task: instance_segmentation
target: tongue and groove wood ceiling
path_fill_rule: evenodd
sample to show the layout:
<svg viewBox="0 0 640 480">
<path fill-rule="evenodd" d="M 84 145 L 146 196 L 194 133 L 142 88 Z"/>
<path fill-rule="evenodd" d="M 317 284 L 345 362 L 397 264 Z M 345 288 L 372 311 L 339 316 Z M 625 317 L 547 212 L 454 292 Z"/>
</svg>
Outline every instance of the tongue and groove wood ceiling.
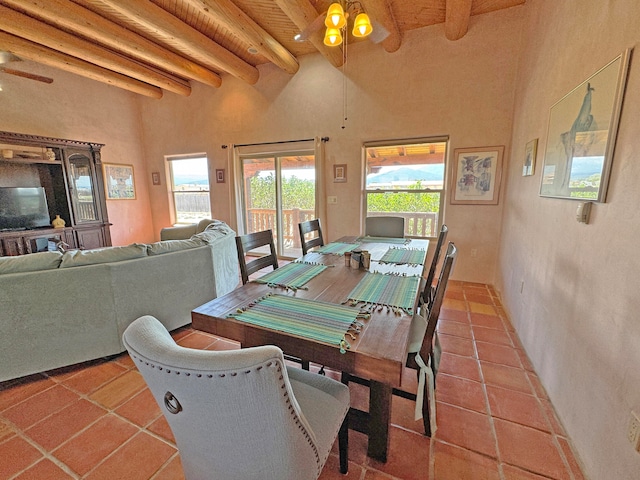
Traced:
<svg viewBox="0 0 640 480">
<path fill-rule="evenodd" d="M 191 93 L 191 82 L 199 82 L 215 88 L 222 84 L 227 73 L 254 85 L 259 79 L 258 64 L 272 63 L 293 76 L 298 71 L 298 56 L 319 52 L 335 67 L 342 65 L 342 47 L 328 47 L 323 44 L 324 26 L 317 18 L 326 12 L 331 0 L 0 0 L 0 51 L 9 52 L 18 57 L 68 71 L 150 97 L 161 98 L 164 90 L 187 96 Z M 384 39 L 376 38 L 379 48 L 391 53 L 401 48 L 404 34 L 409 30 L 442 23 L 446 37 L 453 42 L 466 34 L 472 16 L 523 4 L 526 0 L 360 0 L 351 7 L 361 6 L 372 19 L 379 32 L 389 33 Z M 296 42 L 293 37 L 303 31 L 311 34 L 306 41 Z M 19 69 L 19 62 L 13 61 L 0 68 L 6 70 Z"/>
</svg>

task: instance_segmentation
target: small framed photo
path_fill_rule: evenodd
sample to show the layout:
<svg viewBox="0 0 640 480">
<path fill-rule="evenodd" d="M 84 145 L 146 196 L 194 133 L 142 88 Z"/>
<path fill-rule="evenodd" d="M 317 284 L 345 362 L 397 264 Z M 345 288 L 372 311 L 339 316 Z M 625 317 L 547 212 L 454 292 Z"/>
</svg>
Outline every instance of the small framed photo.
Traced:
<svg viewBox="0 0 640 480">
<path fill-rule="evenodd" d="M 225 183 L 225 170 L 223 169 L 216 169 L 216 182 L 219 183 Z"/>
<path fill-rule="evenodd" d="M 493 146 L 489 147 L 455 148 L 452 166 L 450 204 L 481 205 L 498 205 L 502 170 L 502 161 L 504 146 Z"/>
<path fill-rule="evenodd" d="M 337 164 L 333 166 L 334 170 L 334 183 L 343 183 L 347 181 L 346 173 L 347 169 L 347 165 L 345 164 Z"/>
<path fill-rule="evenodd" d="M 160 177 L 160 173 L 158 172 L 152 172 L 152 179 L 153 185 L 161 185 Z"/>
<path fill-rule="evenodd" d="M 525 155 L 524 159 L 522 176 L 530 176 L 534 175 L 535 169 L 535 165 L 537 153 L 537 146 L 538 140 L 537 138 L 527 143 L 525 149 Z"/>
<path fill-rule="evenodd" d="M 132 200 L 136 199 L 134 179 L 134 174 L 133 165 L 109 164 L 104 163 L 103 166 L 104 170 L 106 194 L 107 200 L 118 200 L 123 199 L 128 200 Z"/>
</svg>

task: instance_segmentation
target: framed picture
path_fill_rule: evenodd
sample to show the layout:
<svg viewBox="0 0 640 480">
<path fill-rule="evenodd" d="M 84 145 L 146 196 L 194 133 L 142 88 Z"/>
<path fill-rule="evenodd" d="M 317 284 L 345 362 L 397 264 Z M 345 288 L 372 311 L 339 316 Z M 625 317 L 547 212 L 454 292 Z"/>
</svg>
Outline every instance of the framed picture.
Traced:
<svg viewBox="0 0 640 480">
<path fill-rule="evenodd" d="M 494 205 L 498 203 L 502 169 L 504 146 L 494 146 L 490 147 L 462 148 L 454 149 L 454 156 L 452 164 L 450 204 L 479 204 Z"/>
<path fill-rule="evenodd" d="M 225 170 L 223 169 L 216 169 L 216 182 L 219 183 L 225 183 Z"/>
<path fill-rule="evenodd" d="M 116 200 L 125 199 L 130 200 L 136 198 L 135 190 L 133 165 L 109 164 L 103 164 L 105 180 L 106 196 L 107 200 Z"/>
<path fill-rule="evenodd" d="M 152 172 L 152 179 L 153 185 L 159 185 L 161 184 L 160 177 L 160 173 L 158 172 Z"/>
<path fill-rule="evenodd" d="M 343 183 L 347 181 L 346 172 L 347 168 L 347 164 L 337 164 L 333 166 L 334 170 L 334 182 L 337 183 Z"/>
<path fill-rule="evenodd" d="M 551 107 L 550 112 L 540 191 L 541 196 L 601 202 L 605 201 L 607 187 L 623 98 L 631 49 L 627 50 L 613 60 L 571 91 Z"/>
<path fill-rule="evenodd" d="M 537 138 L 527 143 L 525 149 L 525 155 L 523 165 L 523 169 L 522 176 L 532 176 L 535 171 L 535 165 L 537 153 L 537 146 L 538 140 Z"/>
</svg>

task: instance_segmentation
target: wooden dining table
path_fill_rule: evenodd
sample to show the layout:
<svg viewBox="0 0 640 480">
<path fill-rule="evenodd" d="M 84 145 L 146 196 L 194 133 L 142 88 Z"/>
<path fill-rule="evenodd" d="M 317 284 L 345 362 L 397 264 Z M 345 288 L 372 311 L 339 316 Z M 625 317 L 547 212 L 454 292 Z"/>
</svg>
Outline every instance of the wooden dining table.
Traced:
<svg viewBox="0 0 640 480">
<path fill-rule="evenodd" d="M 412 315 L 410 311 L 391 310 L 385 307 L 373 309 L 370 318 L 364 321 L 360 332 L 353 338 L 349 338 L 350 347 L 342 352 L 338 346 L 297 335 L 248 323 L 228 316 L 268 293 L 273 293 L 335 304 L 343 304 L 348 300 L 348 296 L 368 272 L 364 269 L 347 266 L 343 255 L 311 252 L 297 260 L 327 265 L 326 269 L 306 283 L 302 289 L 285 289 L 251 281 L 227 294 L 212 300 L 192 311 L 192 328 L 239 342 L 242 348 L 271 344 L 279 347 L 286 354 L 327 367 L 334 370 L 370 380 L 369 412 L 352 409 L 349 414 L 349 427 L 368 435 L 368 456 L 386 463 L 389 441 L 392 389 L 402 387 L 402 374 L 407 355 L 407 342 Z M 404 244 L 398 243 L 397 239 L 375 239 L 353 236 L 340 238 L 336 242 L 360 244 L 360 248 L 371 254 L 370 272 L 390 273 L 404 275 L 421 275 L 429 241 L 413 239 Z M 425 251 L 420 264 L 404 265 L 392 263 L 378 263 L 386 251 L 395 247 Z M 417 308 L 418 286 L 410 293 L 416 300 L 412 308 Z"/>
</svg>

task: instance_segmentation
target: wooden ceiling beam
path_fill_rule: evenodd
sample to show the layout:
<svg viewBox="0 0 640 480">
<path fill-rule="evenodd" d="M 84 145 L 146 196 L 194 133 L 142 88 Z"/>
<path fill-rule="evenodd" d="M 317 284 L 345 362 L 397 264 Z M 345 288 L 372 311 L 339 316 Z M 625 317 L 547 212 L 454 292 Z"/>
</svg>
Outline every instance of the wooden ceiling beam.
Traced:
<svg viewBox="0 0 640 480">
<path fill-rule="evenodd" d="M 308 0 L 274 0 L 278 6 L 301 31 L 304 31 L 320 14 Z M 324 43 L 324 27 L 312 33 L 309 40 L 312 44 L 333 66 L 338 67 L 342 66 L 343 60 L 342 49 L 335 47 L 327 47 Z"/>
<path fill-rule="evenodd" d="M 448 40 L 454 41 L 460 39 L 467 33 L 471 14 L 473 0 L 446 0 L 445 25 L 445 35 Z"/>
<path fill-rule="evenodd" d="M 111 0 L 102 0 L 103 3 L 133 21 L 145 27 L 161 33 L 186 52 L 196 58 L 203 58 L 207 64 L 224 71 L 245 81 L 250 84 L 255 84 L 260 76 L 257 69 L 215 42 L 210 38 L 189 26 L 160 7 L 149 1 Z"/>
<path fill-rule="evenodd" d="M 28 16 L 1 5 L 0 6 L 0 30 L 77 58 L 90 58 L 92 62 L 99 66 L 131 77 L 152 85 L 186 96 L 190 95 L 191 89 L 189 85 L 153 70 L 106 49 L 95 45 Z"/>
<path fill-rule="evenodd" d="M 188 4 L 210 19 L 215 23 L 222 26 L 256 49 L 262 55 L 281 69 L 290 74 L 295 74 L 299 68 L 299 64 L 295 56 L 291 53 L 259 25 L 232 2 L 228 0 L 183 0 Z"/>
<path fill-rule="evenodd" d="M 221 86 L 221 79 L 219 75 L 195 63 L 161 47 L 141 36 L 128 30 L 81 6 L 67 0 L 2 0 L 1 3 L 63 29 L 69 30 L 100 43 L 117 51 L 130 55 L 140 61 L 154 65 L 166 71 L 174 73 L 210 86 L 217 87 Z"/>
<path fill-rule="evenodd" d="M 389 53 L 393 53 L 400 48 L 402 41 L 402 35 L 399 29 L 389 0 L 367 0 L 366 5 L 366 12 L 369 14 L 370 18 L 380 24 L 389 34 L 381 43 L 382 47 Z M 375 26 L 374 31 L 375 34 Z"/>
<path fill-rule="evenodd" d="M 7 51 L 22 58 L 72 73 L 139 94 L 153 98 L 160 99 L 163 95 L 162 89 L 129 77 L 97 66 L 93 64 L 69 55 L 64 54 L 10 34 L 0 31 L 0 49 Z"/>
</svg>

